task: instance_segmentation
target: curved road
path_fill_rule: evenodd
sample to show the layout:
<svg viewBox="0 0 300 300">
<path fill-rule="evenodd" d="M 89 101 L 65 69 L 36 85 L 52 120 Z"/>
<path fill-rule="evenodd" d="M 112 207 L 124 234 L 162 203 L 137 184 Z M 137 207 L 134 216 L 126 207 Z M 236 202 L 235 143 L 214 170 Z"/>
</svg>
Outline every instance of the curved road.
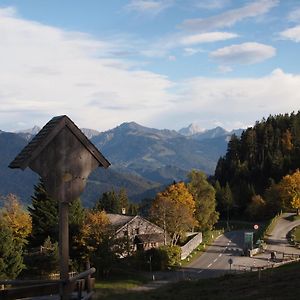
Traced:
<svg viewBox="0 0 300 300">
<path fill-rule="evenodd" d="M 286 238 L 287 233 L 293 228 L 300 225 L 300 220 L 292 222 L 288 218 L 293 214 L 284 214 L 277 220 L 276 225 L 267 240 L 267 250 L 263 253 L 251 258 L 242 256 L 241 255 L 243 244 L 244 231 L 234 231 L 228 232 L 218 237 L 211 246 L 207 248 L 206 252 L 186 266 L 175 272 L 154 272 L 152 273 L 156 280 L 135 289 L 141 291 L 154 289 L 166 283 L 182 280 L 216 277 L 224 274 L 230 271 L 229 259 L 232 259 L 231 270 L 238 270 L 249 269 L 249 267 L 257 267 L 264 266 L 271 264 L 270 259 L 270 251 L 277 251 L 277 259 L 279 260 L 283 257 L 282 253 L 288 254 L 291 253 L 300 255 L 300 250 L 290 246 Z"/>
<path fill-rule="evenodd" d="M 300 220 L 294 221 L 290 221 L 290 217 L 294 215 L 295 214 L 289 213 L 285 213 L 281 215 L 281 216 L 277 221 L 275 228 L 273 230 L 267 240 L 267 250 L 272 251 L 276 251 L 276 252 L 289 254 L 291 253 L 296 254 L 300 254 L 300 250 L 293 247 L 289 244 L 286 238 L 287 233 L 297 226 L 300 226 Z"/>
<path fill-rule="evenodd" d="M 287 233 L 296 226 L 300 225 L 300 220 L 292 222 L 289 219 L 293 214 L 284 213 L 277 221 L 276 225 L 267 240 L 267 250 L 263 253 L 252 258 L 241 256 L 241 252 L 243 247 L 243 239 L 244 231 L 234 231 L 226 233 L 218 237 L 210 247 L 197 259 L 192 262 L 186 267 L 182 269 L 182 278 L 206 278 L 219 276 L 229 271 L 230 269 L 229 259 L 232 260 L 231 268 L 240 270 L 251 267 L 267 266 L 270 262 L 270 252 L 276 250 L 278 259 L 282 258 L 283 254 L 300 254 L 300 250 L 290 246 L 286 238 Z"/>
</svg>

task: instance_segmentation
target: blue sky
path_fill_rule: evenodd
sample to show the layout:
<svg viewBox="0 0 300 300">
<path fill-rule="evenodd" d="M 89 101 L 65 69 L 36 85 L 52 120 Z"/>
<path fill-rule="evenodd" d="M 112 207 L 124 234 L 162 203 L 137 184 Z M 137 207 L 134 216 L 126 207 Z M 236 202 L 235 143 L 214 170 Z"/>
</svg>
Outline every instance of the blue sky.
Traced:
<svg viewBox="0 0 300 300">
<path fill-rule="evenodd" d="M 126 121 L 135 121 L 148 127 L 178 129 L 193 122 L 204 128 L 222 126 L 227 129 L 251 126 L 256 121 L 271 114 L 288 113 L 300 110 L 300 0 L 122 0 L 101 1 L 95 0 L 43 0 L 1 0 L 0 5 L 0 57 L 1 61 L 0 76 L 0 130 L 18 130 L 44 124 L 55 115 L 67 114 L 81 127 L 93 128 L 102 131 L 112 128 Z"/>
</svg>

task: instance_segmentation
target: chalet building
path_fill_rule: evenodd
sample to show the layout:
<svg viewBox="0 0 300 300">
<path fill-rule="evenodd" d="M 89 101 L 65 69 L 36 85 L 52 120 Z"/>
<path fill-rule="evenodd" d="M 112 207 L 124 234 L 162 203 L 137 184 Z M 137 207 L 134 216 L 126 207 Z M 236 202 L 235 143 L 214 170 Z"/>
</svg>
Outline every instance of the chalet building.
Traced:
<svg viewBox="0 0 300 300">
<path fill-rule="evenodd" d="M 126 238 L 129 243 L 131 251 L 143 250 L 147 250 L 151 248 L 156 248 L 163 245 L 165 240 L 164 236 L 164 230 L 158 226 L 145 219 L 138 215 L 134 216 L 130 216 L 117 214 L 107 214 L 110 222 L 116 231 L 116 237 L 122 239 Z"/>
</svg>

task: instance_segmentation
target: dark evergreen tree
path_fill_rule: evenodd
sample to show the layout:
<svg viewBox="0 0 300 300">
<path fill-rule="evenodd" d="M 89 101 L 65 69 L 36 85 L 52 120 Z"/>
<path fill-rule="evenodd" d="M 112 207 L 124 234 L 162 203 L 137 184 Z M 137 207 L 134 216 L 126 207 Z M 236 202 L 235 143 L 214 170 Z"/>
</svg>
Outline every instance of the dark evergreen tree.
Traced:
<svg viewBox="0 0 300 300">
<path fill-rule="evenodd" d="M 42 180 L 35 187 L 34 195 L 32 197 L 32 205 L 28 209 L 30 214 L 32 218 L 32 235 L 30 241 L 30 245 L 35 247 L 43 244 L 45 240 L 50 237 L 52 243 L 58 241 L 58 222 L 59 214 L 58 201 L 49 197 L 45 189 Z M 73 201 L 70 205 L 69 212 L 69 217 L 70 239 L 72 240 L 74 236 L 78 231 L 84 219 L 84 210 L 81 203 L 80 198 Z"/>
<path fill-rule="evenodd" d="M 0 278 L 1 280 L 10 279 L 10 280 L 15 279 L 24 268 L 23 259 L 23 254 L 22 245 L 14 238 L 12 230 L 0 221 Z"/>
<path fill-rule="evenodd" d="M 52 242 L 58 241 L 58 201 L 48 197 L 46 192 L 42 180 L 34 188 L 34 194 L 32 197 L 32 205 L 28 209 L 30 214 L 32 218 L 32 235 L 30 241 L 30 245 L 34 247 L 42 245 L 49 235 Z"/>
<path fill-rule="evenodd" d="M 94 208 L 96 210 L 104 210 L 106 213 L 121 214 L 125 212 L 125 214 L 135 214 L 136 208 L 130 202 L 127 195 L 126 191 L 123 187 L 119 192 L 115 192 L 114 190 L 103 193 L 102 197 L 98 200 Z"/>
<path fill-rule="evenodd" d="M 252 197 L 256 195 L 263 195 L 272 182 L 278 183 L 284 175 L 294 172 L 300 165 L 300 111 L 298 113 L 270 116 L 260 122 L 256 122 L 255 126 L 244 131 L 239 139 L 234 135 L 229 142 L 227 152 L 225 156 L 220 158 L 217 164 L 215 175 L 215 181 L 219 181 L 220 185 L 225 188 L 227 181 L 239 208 L 239 213 L 242 214 L 252 201 Z"/>
<path fill-rule="evenodd" d="M 103 210 L 107 213 L 113 213 L 117 214 L 120 213 L 120 207 L 117 195 L 115 191 L 113 190 L 108 192 L 103 193 L 102 197 L 98 200 L 95 206 L 95 209 L 98 210 Z"/>
</svg>

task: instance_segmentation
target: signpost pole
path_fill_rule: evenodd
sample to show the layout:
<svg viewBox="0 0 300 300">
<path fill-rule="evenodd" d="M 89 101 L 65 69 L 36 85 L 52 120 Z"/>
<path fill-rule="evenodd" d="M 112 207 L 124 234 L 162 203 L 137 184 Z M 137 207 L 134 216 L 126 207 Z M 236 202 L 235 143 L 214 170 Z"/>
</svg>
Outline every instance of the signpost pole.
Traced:
<svg viewBox="0 0 300 300">
<path fill-rule="evenodd" d="M 68 216 L 68 203 L 60 201 L 59 206 L 59 241 L 60 263 L 60 279 L 64 281 L 61 284 L 61 290 L 60 292 L 61 300 L 67 300 L 68 298 L 68 288 L 67 281 L 69 278 L 69 239 Z"/>
</svg>

